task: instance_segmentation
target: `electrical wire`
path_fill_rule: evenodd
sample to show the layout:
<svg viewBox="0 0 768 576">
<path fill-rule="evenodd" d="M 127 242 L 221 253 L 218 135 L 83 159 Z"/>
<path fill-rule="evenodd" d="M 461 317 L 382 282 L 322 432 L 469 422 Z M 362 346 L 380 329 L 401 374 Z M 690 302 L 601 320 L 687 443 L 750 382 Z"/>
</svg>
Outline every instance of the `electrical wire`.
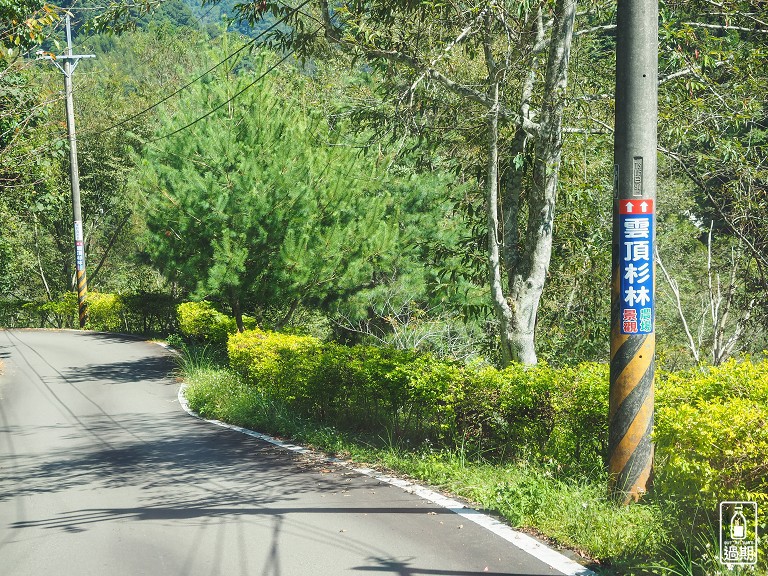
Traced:
<svg viewBox="0 0 768 576">
<path fill-rule="evenodd" d="M 291 50 L 279 60 L 254 80 L 225 101 L 215 107 L 203 115 L 183 126 L 165 135 L 147 141 L 147 143 L 153 143 L 170 137 L 190 127 L 207 118 L 219 110 L 233 101 L 242 94 L 262 80 L 270 73 L 295 54 L 295 50 Z M 322 28 L 318 28 L 313 33 L 317 32 Z"/>
<path fill-rule="evenodd" d="M 222 65 L 233 57 L 251 46 L 265 35 L 270 32 L 285 21 L 289 17 L 308 4 L 312 0 L 305 0 L 299 6 L 294 9 L 292 13 L 287 14 L 275 22 L 270 26 L 237 50 L 216 64 L 168 95 L 144 109 L 104 129 L 89 133 L 97 136 L 121 126 L 150 111 L 159 106 L 184 90 L 185 90 Z"/>
<path fill-rule="evenodd" d="M 97 131 L 88 131 L 80 134 L 79 137 L 98 136 L 125 124 L 155 108 L 192 85 L 245 49 L 297 12 L 306 15 L 301 9 L 312 0 L 305 0 L 300 5 L 274 23 L 257 36 L 221 61 L 207 70 L 172 93 L 143 110 L 128 117 L 104 129 Z M 294 54 L 296 50 L 292 50 L 252 82 L 239 91 L 226 101 L 188 124 L 162 136 L 144 142 L 146 145 L 172 136 L 190 127 L 207 118 L 234 100 L 246 91 L 255 85 Z M 320 31 L 323 26 L 322 24 L 311 33 L 315 34 Z"/>
</svg>

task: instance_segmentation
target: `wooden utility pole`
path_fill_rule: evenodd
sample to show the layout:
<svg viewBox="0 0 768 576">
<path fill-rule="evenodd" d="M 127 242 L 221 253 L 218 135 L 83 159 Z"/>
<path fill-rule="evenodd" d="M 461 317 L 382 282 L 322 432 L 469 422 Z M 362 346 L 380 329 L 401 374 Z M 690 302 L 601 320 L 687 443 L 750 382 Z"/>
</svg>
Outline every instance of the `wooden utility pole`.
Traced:
<svg viewBox="0 0 768 576">
<path fill-rule="evenodd" d="M 638 499 L 648 490 L 654 454 L 651 438 L 654 415 L 655 332 L 654 275 L 657 142 L 658 0 L 619 0 L 617 18 L 616 111 L 615 128 L 612 270 L 612 306 L 609 417 L 609 470 L 613 497 L 625 503 Z"/>
<path fill-rule="evenodd" d="M 76 272 L 76 285 L 78 297 L 78 306 L 79 324 L 82 329 L 85 325 L 87 318 L 87 307 L 86 303 L 87 289 L 87 284 L 83 228 L 81 210 L 75 124 L 73 100 L 73 92 L 72 77 L 75 69 L 81 59 L 96 57 L 92 55 L 73 55 L 72 48 L 70 14 L 66 14 L 66 29 L 67 49 L 65 54 L 57 57 L 47 54 L 39 54 L 38 59 L 50 59 L 64 75 L 66 111 L 70 160 L 70 173 L 73 213 Z M 63 62 L 63 67 L 59 62 Z"/>
</svg>

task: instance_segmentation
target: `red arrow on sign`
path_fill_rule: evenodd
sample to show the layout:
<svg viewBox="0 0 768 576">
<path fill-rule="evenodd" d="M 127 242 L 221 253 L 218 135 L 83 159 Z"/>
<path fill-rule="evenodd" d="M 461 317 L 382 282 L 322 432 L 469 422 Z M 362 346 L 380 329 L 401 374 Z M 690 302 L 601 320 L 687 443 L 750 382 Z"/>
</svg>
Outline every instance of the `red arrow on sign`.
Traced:
<svg viewBox="0 0 768 576">
<path fill-rule="evenodd" d="M 619 204 L 619 213 L 623 215 L 634 214 L 642 214 L 649 215 L 654 213 L 654 200 L 650 199 L 638 199 L 636 200 L 622 200 Z"/>
</svg>

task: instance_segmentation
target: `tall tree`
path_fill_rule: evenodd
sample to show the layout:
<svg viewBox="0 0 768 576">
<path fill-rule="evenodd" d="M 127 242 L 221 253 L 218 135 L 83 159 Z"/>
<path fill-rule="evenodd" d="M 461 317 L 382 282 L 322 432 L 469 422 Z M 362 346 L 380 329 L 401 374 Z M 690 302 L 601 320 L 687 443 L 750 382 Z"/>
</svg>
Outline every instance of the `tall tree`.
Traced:
<svg viewBox="0 0 768 576">
<path fill-rule="evenodd" d="M 389 200 L 378 179 L 375 165 L 352 149 L 327 143 L 328 129 L 323 120 L 285 93 L 268 77 L 256 82 L 244 76 L 206 84 L 193 91 L 179 112 L 161 122 L 156 142 L 146 145 L 139 189 L 146 211 L 149 233 L 145 249 L 162 271 L 201 298 L 223 299 L 229 303 L 242 330 L 242 311 L 283 306 L 290 312 L 300 304 L 324 305 L 371 283 L 377 263 L 392 247 L 394 224 L 384 217 Z M 200 103 L 219 111 L 188 127 L 198 116 Z M 234 102 L 233 94 L 243 91 L 247 82 L 254 85 Z"/>
<path fill-rule="evenodd" d="M 694 203 L 688 215 L 700 225 L 701 244 L 709 246 L 716 264 L 719 251 L 724 253 L 722 267 L 731 279 L 726 295 L 733 316 L 768 325 L 768 274 L 768 171 L 765 160 L 768 137 L 768 82 L 764 69 L 768 53 L 768 5 L 764 2 L 748 0 L 698 0 L 676 4 L 662 11 L 660 70 L 660 145 L 672 168 L 686 177 Z M 738 274 L 731 276 L 730 271 L 738 262 Z"/>
<path fill-rule="evenodd" d="M 297 10 L 275 1 L 241 6 L 242 14 L 254 21 L 267 12 L 286 19 L 290 26 L 275 31 L 274 40 L 278 46 L 299 51 L 303 56 L 316 56 L 332 46 L 379 69 L 390 80 L 388 97 L 405 116 L 427 125 L 425 109 L 443 106 L 455 108 L 462 124 L 472 122 L 475 128 L 468 142 L 480 150 L 486 216 L 488 275 L 493 306 L 498 320 L 503 362 L 536 363 L 535 328 L 538 308 L 550 260 L 562 142 L 562 126 L 569 60 L 576 21 L 576 0 L 508 2 L 502 1 L 462 5 L 427 2 L 352 2 L 331 6 L 324 0 L 311 3 L 313 13 Z"/>
</svg>

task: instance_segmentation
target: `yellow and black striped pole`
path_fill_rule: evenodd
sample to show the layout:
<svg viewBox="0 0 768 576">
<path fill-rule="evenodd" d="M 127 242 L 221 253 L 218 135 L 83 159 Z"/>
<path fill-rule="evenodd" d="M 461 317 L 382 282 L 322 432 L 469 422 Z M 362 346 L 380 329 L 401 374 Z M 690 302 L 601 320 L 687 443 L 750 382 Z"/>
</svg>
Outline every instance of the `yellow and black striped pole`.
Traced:
<svg viewBox="0 0 768 576">
<path fill-rule="evenodd" d="M 653 447 L 651 439 L 654 414 L 655 331 L 654 272 L 657 132 L 658 0 L 618 0 L 617 20 L 616 106 L 614 167 L 612 305 L 610 386 L 609 409 L 609 469 L 612 495 L 624 504 L 638 499 L 648 490 L 653 464 Z"/>
</svg>

